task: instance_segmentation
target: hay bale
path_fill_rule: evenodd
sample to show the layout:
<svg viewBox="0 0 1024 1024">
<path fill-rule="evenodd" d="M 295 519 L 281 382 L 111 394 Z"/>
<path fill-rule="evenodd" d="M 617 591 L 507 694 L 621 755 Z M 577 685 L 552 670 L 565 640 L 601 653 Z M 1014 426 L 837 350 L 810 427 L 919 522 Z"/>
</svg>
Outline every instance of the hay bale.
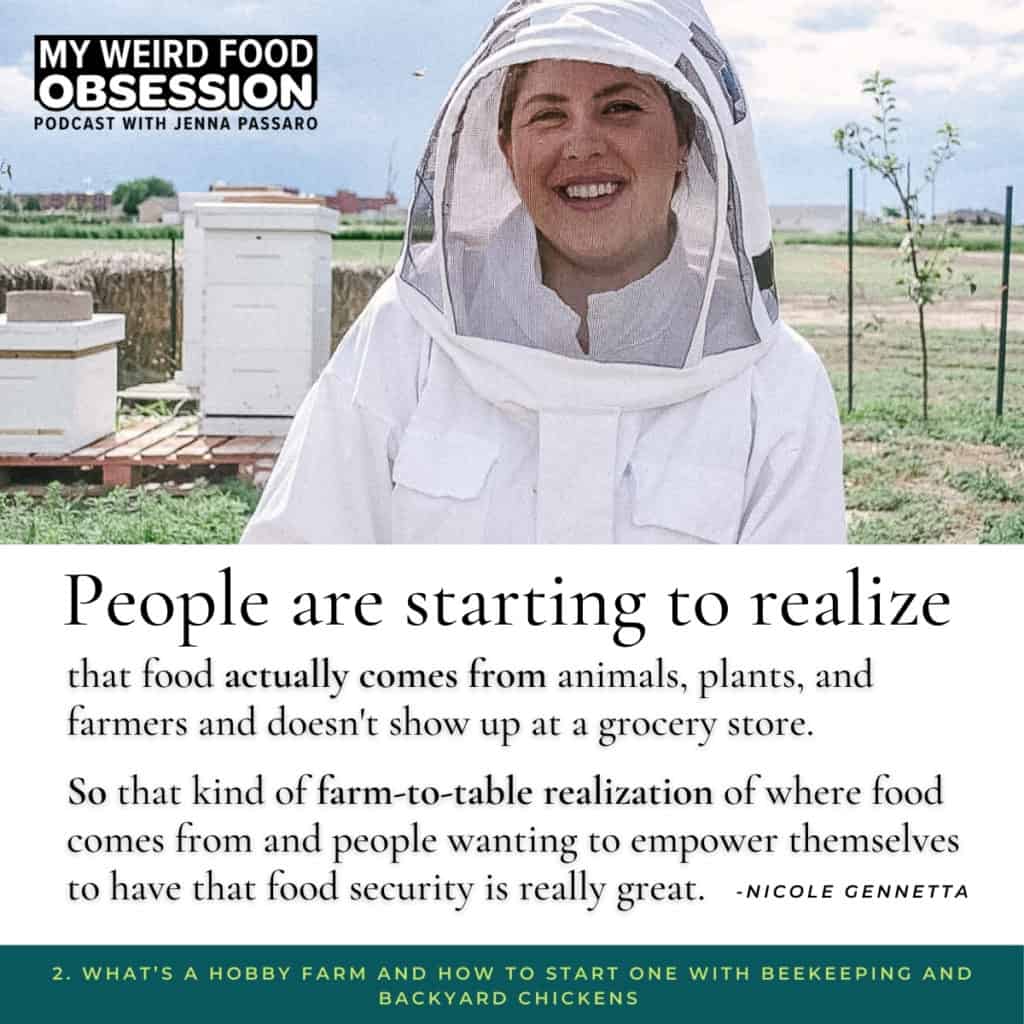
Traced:
<svg viewBox="0 0 1024 1024">
<path fill-rule="evenodd" d="M 93 292 L 96 312 L 123 312 L 126 317 L 126 339 L 120 347 L 119 368 L 119 385 L 123 387 L 132 384 L 168 380 L 179 365 L 180 341 L 170 338 L 170 255 L 145 252 L 125 252 L 102 255 L 88 254 L 80 259 L 52 261 L 45 265 L 56 287 L 83 289 Z M 177 271 L 178 332 L 180 337 L 182 318 L 182 270 L 179 264 Z"/>
<path fill-rule="evenodd" d="M 11 291 L 36 290 L 49 290 L 53 288 L 53 282 L 45 270 L 35 265 L 19 264 L 6 264 L 0 261 L 0 311 L 6 312 L 6 294 Z"/>
<path fill-rule="evenodd" d="M 332 308 L 331 327 L 332 351 L 336 348 L 343 336 L 365 307 L 375 292 L 391 274 L 391 268 L 364 264 L 333 264 L 332 269 Z"/>
<path fill-rule="evenodd" d="M 5 304 L 7 290 L 83 290 L 93 292 L 95 312 L 126 314 L 126 339 L 119 347 L 119 387 L 169 379 L 180 365 L 183 287 L 181 261 L 177 266 L 178 337 L 175 344 L 170 337 L 170 254 L 144 252 L 88 253 L 79 259 L 48 261 L 44 266 L 0 265 L 0 298 Z M 332 266 L 332 349 L 336 346 L 391 271 L 389 267 L 360 264 L 336 264 Z"/>
</svg>

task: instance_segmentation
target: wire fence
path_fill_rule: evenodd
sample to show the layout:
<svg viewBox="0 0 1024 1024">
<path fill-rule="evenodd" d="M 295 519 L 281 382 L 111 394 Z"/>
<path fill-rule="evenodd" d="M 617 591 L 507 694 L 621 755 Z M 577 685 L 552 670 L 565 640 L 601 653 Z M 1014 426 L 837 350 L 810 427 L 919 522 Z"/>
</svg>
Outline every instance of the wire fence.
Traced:
<svg viewBox="0 0 1024 1024">
<path fill-rule="evenodd" d="M 1014 246 L 1012 231 L 1014 186 L 1007 186 L 1005 193 L 1005 209 L 1003 226 L 1001 282 L 999 288 L 999 322 L 997 356 L 995 368 L 995 392 L 994 401 L 996 417 L 1001 419 L 1004 412 L 1010 291 L 1011 256 Z M 856 353 L 858 334 L 855 325 L 855 315 L 858 304 L 856 296 L 856 280 L 857 272 L 856 251 L 861 242 L 855 221 L 856 217 L 854 201 L 854 169 L 849 168 L 847 178 L 847 229 L 846 236 L 847 258 L 847 344 L 846 405 L 848 414 L 854 412 Z"/>
</svg>

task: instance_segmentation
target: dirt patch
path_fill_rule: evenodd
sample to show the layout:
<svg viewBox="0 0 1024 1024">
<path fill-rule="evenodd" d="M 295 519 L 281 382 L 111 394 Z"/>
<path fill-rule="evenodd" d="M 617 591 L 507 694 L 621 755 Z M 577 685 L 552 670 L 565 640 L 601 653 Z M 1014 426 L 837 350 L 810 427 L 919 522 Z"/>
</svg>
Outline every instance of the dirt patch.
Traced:
<svg viewBox="0 0 1024 1024">
<path fill-rule="evenodd" d="M 1000 312 L 999 306 L 987 301 L 970 300 L 947 304 L 939 303 L 929 307 L 926 313 L 926 322 L 929 327 L 952 330 L 981 330 L 995 332 L 999 330 Z M 846 303 L 815 296 L 802 295 L 785 299 L 782 307 L 785 319 L 790 323 L 845 333 L 847 325 Z M 855 305 L 855 330 L 861 330 L 865 322 L 877 318 L 877 327 L 903 325 L 917 327 L 916 309 L 909 302 L 887 301 Z M 1024 330 L 1024 300 L 1011 300 L 1008 305 L 1008 328 L 1011 332 Z"/>
<path fill-rule="evenodd" d="M 848 463 L 855 462 L 855 468 L 847 476 L 847 493 L 874 483 L 889 487 L 913 501 L 934 500 L 941 503 L 948 533 L 943 538 L 944 543 L 977 544 L 988 517 L 1006 514 L 1019 506 L 1011 502 L 980 499 L 977 495 L 953 487 L 950 477 L 963 472 L 996 474 L 1011 486 L 1024 488 L 1024 455 L 996 446 L 947 442 L 917 437 L 910 444 L 848 440 L 843 444 Z M 847 522 L 852 526 L 869 519 L 884 520 L 899 513 L 850 509 Z"/>
</svg>

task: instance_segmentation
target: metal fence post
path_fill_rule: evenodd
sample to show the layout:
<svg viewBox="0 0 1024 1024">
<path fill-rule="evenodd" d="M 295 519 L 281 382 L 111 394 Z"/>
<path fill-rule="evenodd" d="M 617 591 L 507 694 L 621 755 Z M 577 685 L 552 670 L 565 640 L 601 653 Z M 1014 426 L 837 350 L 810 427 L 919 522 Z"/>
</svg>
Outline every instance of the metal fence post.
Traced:
<svg viewBox="0 0 1024 1024">
<path fill-rule="evenodd" d="M 172 233 L 171 240 L 171 267 L 170 290 L 170 351 L 176 367 L 180 365 L 177 341 L 177 300 L 175 238 Z"/>
<path fill-rule="evenodd" d="M 1006 344 L 1008 317 L 1009 282 L 1011 246 L 1012 238 L 1013 186 L 1007 186 L 1006 193 L 1003 264 L 1001 295 L 1001 308 L 997 382 L 996 415 L 1001 418 L 1003 414 L 1003 406 L 1005 382 Z"/>
<path fill-rule="evenodd" d="M 848 413 L 852 413 L 853 407 L 854 318 L 853 313 L 854 291 L 854 171 L 851 166 L 848 170 L 848 358 L 847 362 L 848 376 Z"/>
</svg>

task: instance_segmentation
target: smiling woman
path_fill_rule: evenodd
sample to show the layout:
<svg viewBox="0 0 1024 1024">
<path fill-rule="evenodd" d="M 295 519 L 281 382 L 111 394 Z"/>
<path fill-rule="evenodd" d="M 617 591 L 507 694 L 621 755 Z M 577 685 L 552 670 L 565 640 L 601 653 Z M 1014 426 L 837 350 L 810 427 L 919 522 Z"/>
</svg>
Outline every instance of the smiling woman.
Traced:
<svg viewBox="0 0 1024 1024">
<path fill-rule="evenodd" d="M 303 405 L 246 537 L 246 541 L 497 542 L 832 542 L 845 540 L 839 427 L 831 387 L 815 354 L 781 321 L 775 285 L 768 210 L 756 160 L 747 101 L 730 60 L 699 3 L 681 0 L 512 0 L 494 21 L 438 116 L 418 172 L 405 247 L 393 278 L 378 292 Z"/>
<path fill-rule="evenodd" d="M 693 110 L 681 100 L 677 116 L 667 88 L 628 69 L 584 62 L 544 60 L 511 68 L 505 78 L 499 110 L 499 142 L 513 179 L 536 229 L 543 279 L 580 317 L 579 344 L 588 353 L 587 302 L 590 294 L 616 291 L 646 276 L 668 257 L 676 230 L 669 203 L 685 168 L 693 133 Z"/>
</svg>

